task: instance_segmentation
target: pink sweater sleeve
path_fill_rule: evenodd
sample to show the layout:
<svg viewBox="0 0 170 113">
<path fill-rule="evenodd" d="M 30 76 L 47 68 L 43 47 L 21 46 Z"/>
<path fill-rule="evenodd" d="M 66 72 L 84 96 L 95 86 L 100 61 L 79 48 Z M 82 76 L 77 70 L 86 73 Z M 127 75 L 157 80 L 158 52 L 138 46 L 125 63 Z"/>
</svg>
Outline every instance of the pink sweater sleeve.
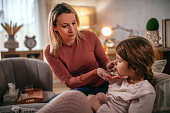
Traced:
<svg viewBox="0 0 170 113">
<path fill-rule="evenodd" d="M 78 88 L 82 86 L 90 86 L 95 87 L 99 85 L 105 81 L 101 79 L 97 74 L 96 69 L 95 69 L 91 71 L 76 77 L 73 77 L 68 71 L 64 65 L 57 56 L 54 56 L 54 55 L 50 53 L 50 46 L 48 46 L 45 51 L 45 56 L 52 70 L 57 77 L 69 87 L 72 88 Z"/>
</svg>

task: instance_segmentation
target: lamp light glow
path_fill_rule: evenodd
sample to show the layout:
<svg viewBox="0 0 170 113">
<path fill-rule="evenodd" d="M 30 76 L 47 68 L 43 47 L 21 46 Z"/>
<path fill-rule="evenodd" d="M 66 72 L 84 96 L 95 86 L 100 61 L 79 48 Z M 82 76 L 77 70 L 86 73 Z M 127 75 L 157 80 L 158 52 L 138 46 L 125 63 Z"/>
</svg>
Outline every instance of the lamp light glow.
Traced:
<svg viewBox="0 0 170 113">
<path fill-rule="evenodd" d="M 113 32 L 112 28 L 110 27 L 103 27 L 102 30 L 102 34 L 105 36 L 111 36 Z"/>
</svg>

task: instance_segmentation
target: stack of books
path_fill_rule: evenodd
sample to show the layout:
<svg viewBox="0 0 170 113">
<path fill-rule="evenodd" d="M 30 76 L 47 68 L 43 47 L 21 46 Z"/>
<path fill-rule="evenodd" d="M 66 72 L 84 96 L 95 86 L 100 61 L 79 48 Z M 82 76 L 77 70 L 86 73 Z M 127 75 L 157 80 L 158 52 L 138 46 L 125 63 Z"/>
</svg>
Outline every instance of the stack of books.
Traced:
<svg viewBox="0 0 170 113">
<path fill-rule="evenodd" d="M 34 88 L 30 88 L 28 89 L 24 89 L 20 91 L 20 95 L 18 99 L 18 104 L 34 103 L 38 103 L 43 102 L 43 94 L 42 89 Z"/>
</svg>

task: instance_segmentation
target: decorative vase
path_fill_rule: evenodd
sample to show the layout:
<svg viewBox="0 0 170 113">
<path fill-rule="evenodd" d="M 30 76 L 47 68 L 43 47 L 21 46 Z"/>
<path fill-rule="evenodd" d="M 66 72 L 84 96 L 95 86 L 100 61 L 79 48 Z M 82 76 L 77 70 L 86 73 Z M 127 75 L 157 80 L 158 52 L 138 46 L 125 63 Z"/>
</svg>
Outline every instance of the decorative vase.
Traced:
<svg viewBox="0 0 170 113">
<path fill-rule="evenodd" d="M 16 41 L 15 40 L 14 35 L 8 35 L 8 40 L 4 43 L 4 47 L 8 49 L 10 51 L 15 51 L 15 49 L 19 47 L 19 43 Z"/>
<path fill-rule="evenodd" d="M 159 35 L 159 31 L 157 30 L 155 31 L 147 31 L 146 33 L 146 37 L 151 43 L 152 44 L 155 46 L 159 46 L 159 41 L 161 38 Z"/>
</svg>

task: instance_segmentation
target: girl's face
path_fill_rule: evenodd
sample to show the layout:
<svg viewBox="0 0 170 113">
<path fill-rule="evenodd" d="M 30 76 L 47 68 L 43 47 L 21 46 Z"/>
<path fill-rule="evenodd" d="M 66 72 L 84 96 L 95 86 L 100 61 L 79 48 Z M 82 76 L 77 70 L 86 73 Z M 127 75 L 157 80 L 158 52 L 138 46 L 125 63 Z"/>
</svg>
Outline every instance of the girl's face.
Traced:
<svg viewBox="0 0 170 113">
<path fill-rule="evenodd" d="M 128 69 L 128 62 L 127 62 L 124 60 L 116 53 L 115 67 L 117 72 L 119 76 L 126 76 L 130 77 L 135 75 L 135 71 L 130 67 Z"/>
<path fill-rule="evenodd" d="M 70 45 L 75 41 L 75 38 L 77 34 L 77 22 L 75 16 L 75 14 L 71 13 L 64 13 L 62 14 L 57 17 L 57 21 L 56 25 L 58 25 L 53 29 L 56 31 L 58 31 L 62 38 L 63 44 Z"/>
</svg>

